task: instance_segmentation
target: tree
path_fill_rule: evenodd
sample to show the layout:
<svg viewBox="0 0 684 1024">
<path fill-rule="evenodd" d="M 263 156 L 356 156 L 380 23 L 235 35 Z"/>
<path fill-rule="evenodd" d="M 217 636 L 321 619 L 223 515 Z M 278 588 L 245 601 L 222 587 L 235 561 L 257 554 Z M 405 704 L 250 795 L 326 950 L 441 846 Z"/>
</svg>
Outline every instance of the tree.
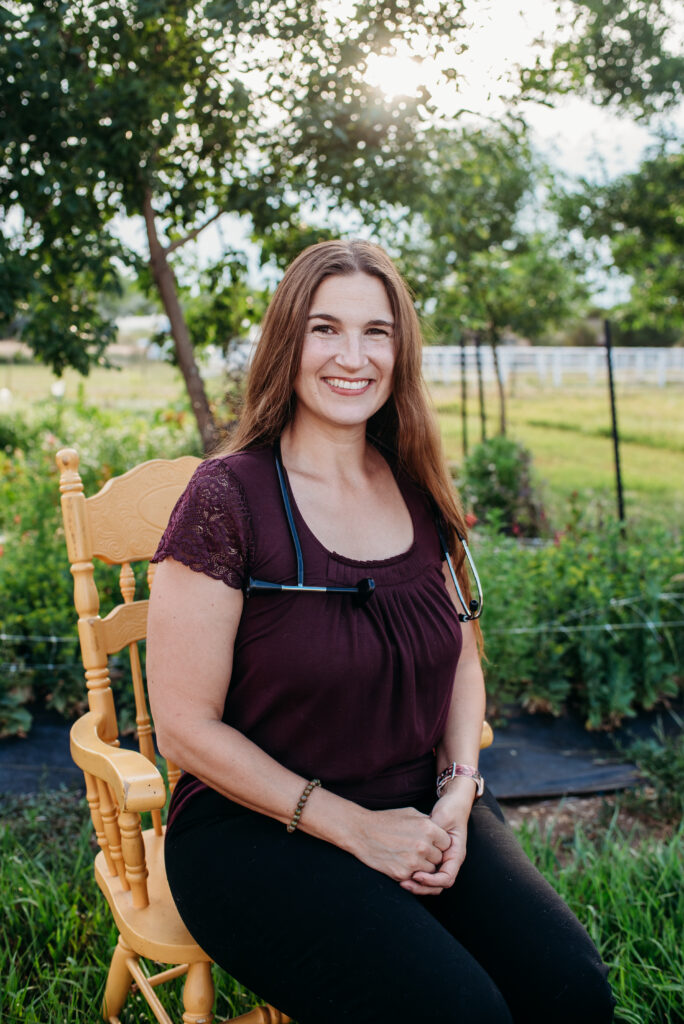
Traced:
<svg viewBox="0 0 684 1024">
<path fill-rule="evenodd" d="M 4 166 L 0 178 L 0 255 L 3 259 L 0 318 L 20 323 L 24 339 L 58 374 L 69 364 L 84 372 L 103 355 L 112 330 L 94 300 L 98 292 L 117 289 L 122 265 L 149 279 L 169 319 L 176 355 L 206 449 L 214 443 L 218 432 L 196 364 L 192 340 L 179 295 L 177 253 L 226 212 L 249 217 L 255 238 L 270 238 L 272 253 L 280 253 L 307 204 L 354 208 L 367 217 L 412 193 L 421 168 L 423 125 L 430 108 L 426 92 L 392 106 L 363 81 L 364 61 L 370 52 L 391 50 L 394 40 L 421 32 L 438 47 L 462 30 L 462 0 L 427 0 L 410 5 L 401 0 L 364 0 L 350 13 L 332 4 L 295 4 L 288 0 L 206 0 L 198 4 L 169 0 L 33 0 L 2 7 L 0 145 Z M 117 214 L 143 218 L 148 252 L 144 259 L 121 242 L 115 231 Z"/>
<path fill-rule="evenodd" d="M 600 104 L 642 118 L 672 108 L 681 101 L 683 95 L 684 59 L 677 36 L 678 4 L 672 0 L 563 0 L 557 6 L 561 39 L 553 42 L 537 58 L 533 66 L 522 70 L 521 83 L 524 96 L 549 103 L 556 94 L 578 93 L 588 95 Z"/>
<path fill-rule="evenodd" d="M 558 207 L 564 222 L 569 228 L 579 227 L 585 238 L 601 244 L 597 251 L 610 251 L 612 268 L 631 278 L 630 300 L 617 311 L 627 327 L 637 329 L 650 327 L 664 332 L 684 329 L 684 150 L 673 151 L 667 143 L 649 154 L 636 172 L 624 175 L 607 184 L 598 184 L 582 181 L 578 190 L 559 198 Z"/>
<path fill-rule="evenodd" d="M 524 222 L 538 219 L 538 175 L 535 162 L 520 126 L 465 130 L 459 135 L 435 135 L 428 182 L 416 204 L 419 214 L 412 233 L 415 240 L 403 258 L 414 270 L 410 279 L 428 314 L 434 335 L 451 338 L 461 331 L 486 340 L 492 349 L 500 399 L 499 429 L 506 433 L 505 396 L 497 348 L 506 330 L 535 339 L 568 316 L 585 293 L 574 262 L 551 233 L 526 227 Z"/>
<path fill-rule="evenodd" d="M 594 263 L 605 263 L 606 247 L 612 256 L 607 268 L 631 276 L 631 300 L 616 311 L 624 327 L 656 338 L 681 332 L 683 304 L 682 281 L 682 195 L 684 168 L 681 139 L 668 138 L 662 117 L 657 123 L 660 139 L 637 172 L 621 176 L 612 183 L 581 182 L 566 195 L 558 194 L 557 207 L 566 230 L 580 229 L 592 243 Z M 557 95 L 576 91 L 619 113 L 643 119 L 672 110 L 683 99 L 684 59 L 681 44 L 681 6 L 672 0 L 565 0 L 557 5 L 565 38 L 553 43 L 549 55 L 538 57 L 534 67 L 521 71 L 522 95 L 548 103 Z"/>
</svg>

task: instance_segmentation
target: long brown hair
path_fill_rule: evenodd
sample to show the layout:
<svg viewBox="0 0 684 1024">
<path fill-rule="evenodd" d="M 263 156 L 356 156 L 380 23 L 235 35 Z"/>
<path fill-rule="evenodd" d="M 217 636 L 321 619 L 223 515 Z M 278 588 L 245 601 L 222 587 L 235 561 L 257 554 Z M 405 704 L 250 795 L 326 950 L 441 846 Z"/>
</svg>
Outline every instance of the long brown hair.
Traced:
<svg viewBox="0 0 684 1024">
<path fill-rule="evenodd" d="M 388 400 L 367 423 L 367 434 L 395 453 L 399 464 L 418 486 L 432 498 L 443 521 L 447 542 L 467 602 L 471 594 L 459 537 L 468 535 L 463 513 L 445 463 L 441 440 L 422 374 L 422 338 L 419 322 L 408 288 L 385 251 L 375 244 L 358 241 L 326 241 L 308 247 L 292 262 L 278 286 L 266 312 L 248 376 L 243 410 L 237 427 L 218 453 L 223 454 L 275 443 L 293 417 L 296 403 L 293 384 L 300 364 L 307 319 L 315 291 L 326 277 L 362 272 L 382 280 L 394 316 L 395 357 L 392 392 Z"/>
</svg>

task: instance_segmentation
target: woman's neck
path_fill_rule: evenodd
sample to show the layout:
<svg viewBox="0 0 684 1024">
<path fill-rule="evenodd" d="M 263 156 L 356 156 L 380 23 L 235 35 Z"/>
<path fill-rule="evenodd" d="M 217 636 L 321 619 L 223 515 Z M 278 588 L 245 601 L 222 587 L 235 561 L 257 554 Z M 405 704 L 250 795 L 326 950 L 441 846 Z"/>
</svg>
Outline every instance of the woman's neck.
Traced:
<svg viewBox="0 0 684 1024">
<path fill-rule="evenodd" d="M 367 441 L 365 424 L 339 428 L 331 428 L 327 425 L 320 428 L 299 424 L 296 419 L 287 426 L 281 438 L 281 450 L 287 471 L 330 480 L 351 480 L 367 476 L 378 457 L 377 453 Z"/>
</svg>

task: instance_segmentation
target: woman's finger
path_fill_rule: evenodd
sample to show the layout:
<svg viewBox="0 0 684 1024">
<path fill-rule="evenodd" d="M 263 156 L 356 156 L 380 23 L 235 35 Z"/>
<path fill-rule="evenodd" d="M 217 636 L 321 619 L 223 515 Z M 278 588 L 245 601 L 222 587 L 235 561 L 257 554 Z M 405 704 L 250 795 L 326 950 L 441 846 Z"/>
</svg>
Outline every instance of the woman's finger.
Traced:
<svg viewBox="0 0 684 1024">
<path fill-rule="evenodd" d="M 443 854 L 449 847 L 452 841 L 450 833 L 442 828 L 440 826 L 432 840 L 432 845 Z"/>
<path fill-rule="evenodd" d="M 443 890 L 440 888 L 436 888 L 420 884 L 410 879 L 400 883 L 400 886 L 414 895 L 426 896 L 433 895 L 439 895 Z"/>
<path fill-rule="evenodd" d="M 433 873 L 422 871 L 417 871 L 411 876 L 411 880 L 416 882 L 422 886 L 426 886 L 430 888 L 447 888 L 451 886 L 455 880 L 456 872 L 443 868 Z"/>
</svg>

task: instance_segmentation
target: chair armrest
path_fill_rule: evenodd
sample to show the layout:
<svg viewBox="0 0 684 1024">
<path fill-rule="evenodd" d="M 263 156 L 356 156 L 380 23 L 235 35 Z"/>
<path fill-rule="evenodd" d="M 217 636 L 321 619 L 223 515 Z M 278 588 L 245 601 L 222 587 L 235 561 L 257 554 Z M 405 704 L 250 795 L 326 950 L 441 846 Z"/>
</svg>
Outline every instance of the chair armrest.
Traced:
<svg viewBox="0 0 684 1024">
<path fill-rule="evenodd" d="M 480 749 L 484 749 L 488 747 L 492 744 L 494 738 L 492 729 L 488 722 L 485 720 L 483 721 L 480 744 Z"/>
<path fill-rule="evenodd" d="M 113 746 L 101 740 L 98 734 L 99 718 L 94 712 L 87 712 L 74 723 L 70 731 L 70 746 L 72 758 L 82 770 L 109 783 L 115 795 L 121 811 L 140 812 L 163 807 L 166 801 L 166 791 L 163 779 L 156 766 L 140 753 Z"/>
</svg>

